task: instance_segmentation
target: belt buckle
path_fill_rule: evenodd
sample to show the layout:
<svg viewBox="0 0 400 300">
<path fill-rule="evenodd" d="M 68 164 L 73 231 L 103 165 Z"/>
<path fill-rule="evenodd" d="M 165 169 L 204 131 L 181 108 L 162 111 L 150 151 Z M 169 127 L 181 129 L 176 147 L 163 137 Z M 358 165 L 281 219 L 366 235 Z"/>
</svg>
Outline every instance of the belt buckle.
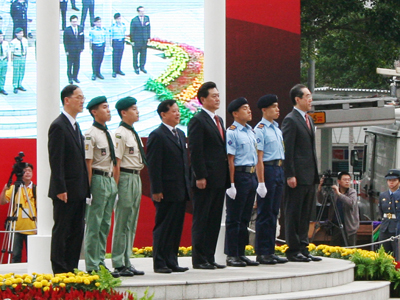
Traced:
<svg viewBox="0 0 400 300">
<path fill-rule="evenodd" d="M 392 214 L 391 213 L 387 213 L 387 217 L 390 219 L 392 219 Z"/>
<path fill-rule="evenodd" d="M 250 169 L 250 173 L 254 173 L 255 171 L 255 166 L 252 166 Z"/>
<path fill-rule="evenodd" d="M 282 160 L 278 160 L 278 166 L 282 166 Z"/>
</svg>

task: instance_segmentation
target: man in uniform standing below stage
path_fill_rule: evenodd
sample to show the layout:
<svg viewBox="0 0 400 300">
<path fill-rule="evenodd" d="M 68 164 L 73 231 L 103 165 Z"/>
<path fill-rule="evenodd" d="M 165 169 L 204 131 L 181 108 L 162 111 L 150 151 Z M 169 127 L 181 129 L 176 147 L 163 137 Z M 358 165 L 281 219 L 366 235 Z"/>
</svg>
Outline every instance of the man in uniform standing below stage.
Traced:
<svg viewBox="0 0 400 300">
<path fill-rule="evenodd" d="M 232 101 L 228 106 L 227 110 L 234 118 L 234 122 L 229 128 L 226 133 L 227 149 L 231 187 L 226 192 L 227 196 L 226 203 L 226 223 L 225 250 L 227 257 L 226 261 L 228 266 L 239 267 L 256 266 L 260 263 L 251 260 L 245 256 L 245 248 L 249 241 L 248 231 L 247 228 L 250 220 L 256 192 L 257 184 L 256 172 L 257 156 L 257 148 L 255 135 L 253 129 L 246 123 L 252 120 L 251 110 L 247 100 L 243 96 Z"/>
<path fill-rule="evenodd" d="M 126 74 L 121 71 L 121 63 L 122 57 L 124 50 L 125 39 L 126 27 L 124 23 L 122 23 L 122 18 L 120 13 L 116 13 L 114 16 L 115 23 L 112 26 L 110 30 L 111 42 L 113 49 L 113 61 L 112 59 L 113 66 L 113 70 L 112 77 L 115 78 L 117 74 L 124 75 Z"/>
<path fill-rule="evenodd" d="M 284 158 L 284 149 L 282 133 L 276 120 L 279 116 L 278 99 L 276 95 L 269 94 L 261 97 L 258 101 L 257 105 L 262 111 L 263 119 L 256 125 L 255 132 L 257 140 L 258 158 L 257 171 L 258 185 L 256 232 L 256 245 L 257 261 L 263 264 L 269 264 L 284 263 L 289 260 L 275 255 L 275 246 L 277 218 L 283 193 L 284 183 L 284 171 L 282 165 Z"/>
<path fill-rule="evenodd" d="M 96 76 L 101 79 L 104 79 L 104 76 L 100 73 L 101 66 L 104 56 L 105 47 L 106 43 L 107 32 L 105 28 L 101 26 L 102 24 L 100 16 L 94 19 L 94 27 L 92 27 L 89 33 L 89 44 L 92 51 L 92 68 L 93 72 L 91 80 L 96 80 Z"/>
<path fill-rule="evenodd" d="M 99 271 L 101 265 L 105 266 L 104 262 L 106 250 L 107 239 L 111 224 L 111 220 L 115 199 L 117 192 L 117 187 L 113 175 L 113 170 L 116 165 L 116 159 L 113 139 L 107 128 L 106 124 L 111 118 L 109 107 L 106 96 L 99 96 L 91 100 L 87 106 L 87 108 L 94 119 L 94 124 L 85 132 L 85 155 L 92 195 L 92 199 L 89 199 L 86 208 L 85 260 L 87 272 Z M 118 273 L 112 275 L 120 277 Z"/>
<path fill-rule="evenodd" d="M 147 44 L 150 39 L 150 22 L 149 17 L 144 15 L 145 11 L 144 7 L 140 6 L 137 8 L 138 16 L 132 19 L 130 26 L 130 36 L 131 42 L 133 49 L 133 65 L 135 73 L 139 75 L 139 68 L 143 73 L 147 73 L 144 67 L 146 62 L 147 50 Z M 140 52 L 140 64 L 138 67 L 138 55 Z"/>
<path fill-rule="evenodd" d="M 142 193 L 142 185 L 140 176 L 140 172 L 147 163 L 141 140 L 132 125 L 139 120 L 139 112 L 136 103 L 136 99 L 132 97 L 125 97 L 117 102 L 115 106 L 122 120 L 119 126 L 115 132 L 117 165 L 114 177 L 118 187 L 118 195 L 119 199 L 116 205 L 115 214 L 115 222 L 112 252 L 112 262 L 116 272 L 123 276 L 144 275 L 144 271 L 138 271 L 131 265 L 130 260 L 136 229 Z"/>
<path fill-rule="evenodd" d="M 24 77 L 25 72 L 26 58 L 28 47 L 28 43 L 27 39 L 23 36 L 23 32 L 22 28 L 17 28 L 15 31 L 16 37 L 10 43 L 10 47 L 11 55 L 13 63 L 13 85 L 14 89 L 13 91 L 15 94 L 18 93 L 18 90 L 23 91 L 27 91 L 22 85 L 22 81 Z"/>
<path fill-rule="evenodd" d="M 4 95 L 8 95 L 8 94 L 4 89 L 5 82 L 8 65 L 9 55 L 9 46 L 8 42 L 4 40 L 4 36 L 2 31 L 0 31 L 0 93 Z"/>
<path fill-rule="evenodd" d="M 23 0 L 15 0 L 11 5 L 11 9 L 10 13 L 13 20 L 13 34 L 15 34 L 17 28 L 22 28 L 23 32 L 23 36 L 27 37 L 27 24 L 28 20 L 27 15 L 27 1 Z"/>
<path fill-rule="evenodd" d="M 73 80 L 77 83 L 81 83 L 78 79 L 78 75 L 80 66 L 80 55 L 84 48 L 84 36 L 83 27 L 78 25 L 78 17 L 75 15 L 71 15 L 70 20 L 71 26 L 67 27 L 64 31 L 63 38 L 64 46 L 67 57 L 67 74 L 69 83 L 73 85 Z"/>
</svg>

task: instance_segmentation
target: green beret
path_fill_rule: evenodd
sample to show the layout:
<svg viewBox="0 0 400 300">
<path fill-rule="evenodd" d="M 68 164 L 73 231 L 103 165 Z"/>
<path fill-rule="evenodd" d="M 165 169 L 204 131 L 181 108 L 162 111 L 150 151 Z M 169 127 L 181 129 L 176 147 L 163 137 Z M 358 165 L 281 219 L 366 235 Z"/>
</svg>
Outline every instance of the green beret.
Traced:
<svg viewBox="0 0 400 300">
<path fill-rule="evenodd" d="M 15 29 L 15 33 L 19 33 L 19 32 L 23 31 L 23 29 L 19 27 Z"/>
<path fill-rule="evenodd" d="M 88 103 L 89 104 L 85 107 L 89 110 L 94 106 L 95 106 L 102 103 L 107 102 L 107 98 L 104 96 L 99 96 L 94 98 Z"/>
<path fill-rule="evenodd" d="M 134 98 L 129 96 L 124 98 L 123 98 L 118 101 L 115 106 L 116 109 L 119 110 L 123 110 L 128 108 L 137 103 L 137 100 Z"/>
<path fill-rule="evenodd" d="M 227 109 L 229 113 L 231 113 L 238 110 L 241 106 L 248 103 L 247 99 L 243 97 L 241 97 L 234 100 L 229 104 Z"/>
</svg>

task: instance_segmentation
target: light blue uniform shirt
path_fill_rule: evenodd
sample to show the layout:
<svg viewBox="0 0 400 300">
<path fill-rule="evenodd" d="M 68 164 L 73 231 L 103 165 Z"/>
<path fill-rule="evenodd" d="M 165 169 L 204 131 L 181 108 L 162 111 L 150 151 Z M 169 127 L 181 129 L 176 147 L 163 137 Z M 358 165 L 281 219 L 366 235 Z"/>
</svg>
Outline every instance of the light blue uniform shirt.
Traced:
<svg viewBox="0 0 400 300">
<path fill-rule="evenodd" d="M 257 149 L 264 152 L 263 157 L 263 161 L 268 161 L 282 159 L 280 160 L 284 160 L 284 145 L 282 133 L 277 122 L 275 121 L 272 123 L 264 118 L 257 124 L 258 125 L 254 129 L 257 141 Z"/>
<path fill-rule="evenodd" d="M 115 23 L 114 23 L 110 29 L 110 34 L 112 39 L 123 40 L 125 39 L 126 27 L 124 23 L 119 24 Z"/>
<path fill-rule="evenodd" d="M 106 41 L 107 32 L 105 28 L 104 27 L 98 28 L 100 27 L 92 27 L 89 33 L 89 37 L 92 44 L 99 45 L 105 43 Z"/>
<path fill-rule="evenodd" d="M 256 138 L 253 130 L 250 125 L 246 124 L 246 126 L 244 126 L 239 123 L 235 121 L 229 128 L 226 132 L 227 149 L 227 153 L 235 156 L 234 161 L 234 166 L 255 166 L 257 163 L 257 151 Z"/>
</svg>

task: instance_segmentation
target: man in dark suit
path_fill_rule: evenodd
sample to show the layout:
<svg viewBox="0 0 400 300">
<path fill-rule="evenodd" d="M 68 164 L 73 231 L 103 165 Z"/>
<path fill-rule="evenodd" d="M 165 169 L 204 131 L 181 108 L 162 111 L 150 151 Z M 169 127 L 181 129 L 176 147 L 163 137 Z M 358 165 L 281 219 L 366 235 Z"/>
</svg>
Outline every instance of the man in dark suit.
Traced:
<svg viewBox="0 0 400 300">
<path fill-rule="evenodd" d="M 156 209 L 155 225 L 153 231 L 153 266 L 156 273 L 184 272 L 189 269 L 185 267 L 179 267 L 177 257 L 182 232 L 185 213 L 186 203 L 189 199 L 190 188 L 188 160 L 186 146 L 186 140 L 184 132 L 176 127 L 180 121 L 180 112 L 175 100 L 165 100 L 159 104 L 157 111 L 163 123 L 149 135 L 147 146 L 147 158 L 150 177 L 152 198 Z"/>
<path fill-rule="evenodd" d="M 214 82 L 206 82 L 199 88 L 197 96 L 203 107 L 201 111 L 191 119 L 188 125 L 189 148 L 191 155 L 193 198 L 192 250 L 192 259 L 193 267 L 197 269 L 207 269 L 224 268 L 225 266 L 216 263 L 214 256 L 219 233 L 225 193 L 226 189 L 230 186 L 229 181 L 228 164 L 225 140 L 225 131 L 222 118 L 214 114 L 219 107 L 220 103 L 218 88 Z"/>
<path fill-rule="evenodd" d="M 90 27 L 94 26 L 94 14 L 95 4 L 95 0 L 82 0 L 82 7 L 81 24 L 79 24 L 83 27 L 85 26 L 85 22 L 87 14 L 88 10 L 89 11 L 90 19 Z"/>
<path fill-rule="evenodd" d="M 68 85 L 61 91 L 61 99 L 64 109 L 62 113 L 54 120 L 49 129 L 48 138 L 48 147 L 51 175 L 48 195 L 53 201 L 53 213 L 54 225 L 52 230 L 51 253 L 51 257 L 52 267 L 54 274 L 68 272 L 72 272 L 78 265 L 83 237 L 84 229 L 85 198 L 90 196 L 88 177 L 85 159 L 84 146 L 84 140 L 75 116 L 82 111 L 85 98 L 80 88 L 75 85 Z"/>
<path fill-rule="evenodd" d="M 131 42 L 133 49 L 133 66 L 136 74 L 139 74 L 139 68 L 144 73 L 148 73 L 144 68 L 146 62 L 147 48 L 147 44 L 150 38 L 150 22 L 149 17 L 144 15 L 144 7 L 140 6 L 137 9 L 138 15 L 131 20 L 130 29 L 130 36 Z M 140 66 L 138 66 L 138 55 L 140 52 Z"/>
<path fill-rule="evenodd" d="M 10 14 L 13 20 L 13 37 L 16 37 L 15 32 L 17 28 L 21 28 L 23 29 L 24 37 L 27 37 L 27 24 L 28 20 L 27 15 L 27 1 L 23 0 L 13 0 L 15 1 L 11 4 L 10 13 Z"/>
<path fill-rule="evenodd" d="M 78 17 L 75 15 L 71 15 L 70 20 L 71 26 L 67 27 L 64 31 L 63 38 L 64 46 L 67 57 L 67 74 L 69 83 L 73 85 L 73 80 L 77 83 L 81 83 L 78 79 L 78 75 L 80 66 L 80 57 L 81 53 L 84 49 L 84 36 L 83 27 L 78 25 Z"/>
<path fill-rule="evenodd" d="M 68 0 L 60 0 L 60 8 L 62 24 L 62 30 L 65 30 L 66 26 L 66 16 Z"/>
<path fill-rule="evenodd" d="M 289 247 L 286 252 L 288 260 L 298 262 L 318 261 L 322 259 L 310 255 L 307 247 L 309 243 L 308 236 L 309 223 L 313 204 L 315 203 L 315 186 L 319 181 L 317 166 L 317 160 L 315 142 L 315 128 L 312 119 L 306 114 L 311 109 L 312 97 L 311 93 L 306 86 L 299 84 L 291 88 L 290 95 L 294 108 L 284 119 L 282 125 L 282 130 L 285 147 L 285 175 L 287 183 L 285 205 L 285 226 L 286 240 Z"/>
</svg>

